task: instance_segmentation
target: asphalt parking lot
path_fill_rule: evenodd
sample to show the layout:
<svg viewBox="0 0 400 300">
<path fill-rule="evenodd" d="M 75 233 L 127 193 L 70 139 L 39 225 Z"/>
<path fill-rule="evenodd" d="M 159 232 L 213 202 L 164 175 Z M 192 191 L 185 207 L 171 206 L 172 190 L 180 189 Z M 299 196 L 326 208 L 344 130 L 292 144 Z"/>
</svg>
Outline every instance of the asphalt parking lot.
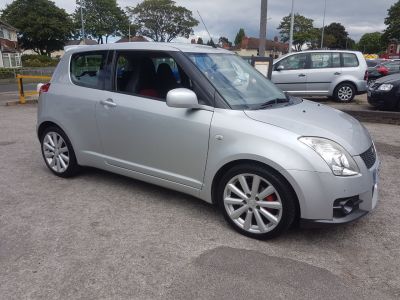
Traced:
<svg viewBox="0 0 400 300">
<path fill-rule="evenodd" d="M 356 223 L 337 228 L 314 230 L 293 229 L 281 238 L 265 242 L 249 239 L 232 231 L 214 207 L 189 196 L 120 176 L 91 169 L 85 170 L 80 176 L 68 180 L 57 178 L 47 170 L 41 157 L 39 143 L 35 135 L 36 105 L 0 107 L 0 299 L 242 299 L 246 297 L 252 299 L 400 299 L 400 207 L 399 203 L 400 181 L 400 143 L 399 126 L 379 124 L 366 124 L 375 140 L 382 162 L 380 188 L 380 201 L 375 211 Z"/>
</svg>

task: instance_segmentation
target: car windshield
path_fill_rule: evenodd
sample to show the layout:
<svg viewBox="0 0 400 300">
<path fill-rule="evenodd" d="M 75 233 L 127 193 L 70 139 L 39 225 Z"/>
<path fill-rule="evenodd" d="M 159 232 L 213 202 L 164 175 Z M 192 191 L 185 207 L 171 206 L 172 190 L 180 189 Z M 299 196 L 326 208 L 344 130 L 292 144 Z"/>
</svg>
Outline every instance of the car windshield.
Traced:
<svg viewBox="0 0 400 300">
<path fill-rule="evenodd" d="M 289 97 L 261 74 L 248 63 L 238 56 L 230 54 L 187 53 L 194 63 L 209 80 L 233 109 L 264 109 L 279 104 L 286 103 L 290 103 Z"/>
</svg>

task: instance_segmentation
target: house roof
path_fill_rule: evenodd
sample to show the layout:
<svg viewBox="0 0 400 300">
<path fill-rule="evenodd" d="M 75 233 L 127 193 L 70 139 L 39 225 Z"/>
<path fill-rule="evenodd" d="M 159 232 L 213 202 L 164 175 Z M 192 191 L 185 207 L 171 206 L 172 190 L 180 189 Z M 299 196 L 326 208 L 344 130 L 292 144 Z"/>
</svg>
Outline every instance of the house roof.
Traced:
<svg viewBox="0 0 400 300">
<path fill-rule="evenodd" d="M 70 40 L 68 41 L 67 41 L 65 45 L 68 46 L 80 45 L 82 41 L 83 40 Z M 99 44 L 95 41 L 91 39 L 85 39 L 84 44 L 87 45 L 96 45 Z"/>
<path fill-rule="evenodd" d="M 148 41 L 145 37 L 141 36 L 133 36 L 135 37 L 131 37 L 129 41 L 129 38 L 128 37 L 124 37 L 117 41 L 115 42 L 118 43 L 135 42 L 148 42 Z"/>
<path fill-rule="evenodd" d="M 8 29 L 15 31 L 18 31 L 18 29 L 16 29 L 16 28 L 1 20 L 0 21 L 0 25 L 2 25 L 2 26 L 7 28 Z"/>
<path fill-rule="evenodd" d="M 259 40 L 258 38 L 248 37 L 244 37 L 241 44 L 238 48 L 241 49 L 254 50 L 259 49 Z M 287 43 L 284 43 L 276 41 L 271 40 L 267 40 L 266 43 L 266 50 L 273 50 L 283 52 L 287 52 L 289 47 Z"/>
</svg>

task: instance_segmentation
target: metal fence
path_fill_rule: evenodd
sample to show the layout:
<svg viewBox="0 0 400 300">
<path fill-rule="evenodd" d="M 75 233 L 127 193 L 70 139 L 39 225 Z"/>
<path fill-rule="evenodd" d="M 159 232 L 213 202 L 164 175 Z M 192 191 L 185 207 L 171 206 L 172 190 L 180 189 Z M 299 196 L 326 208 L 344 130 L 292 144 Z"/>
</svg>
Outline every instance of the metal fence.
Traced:
<svg viewBox="0 0 400 300">
<path fill-rule="evenodd" d="M 16 68 L 14 69 L 0 68 L 0 79 L 15 79 L 18 74 L 21 75 L 45 76 L 52 76 L 53 73 L 55 69 L 55 67 L 42 67 L 40 68 Z"/>
</svg>

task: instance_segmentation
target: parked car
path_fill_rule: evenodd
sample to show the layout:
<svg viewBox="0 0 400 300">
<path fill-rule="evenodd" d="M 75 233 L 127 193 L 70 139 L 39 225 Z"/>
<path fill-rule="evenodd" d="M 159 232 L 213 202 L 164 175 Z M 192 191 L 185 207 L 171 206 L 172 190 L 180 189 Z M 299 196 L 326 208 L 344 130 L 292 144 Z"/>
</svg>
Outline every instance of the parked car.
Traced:
<svg viewBox="0 0 400 300">
<path fill-rule="evenodd" d="M 373 106 L 379 109 L 392 110 L 400 110 L 400 73 L 386 76 L 376 80 L 374 83 L 369 86 L 368 95 L 368 102 Z"/>
<path fill-rule="evenodd" d="M 374 83 L 377 79 L 385 76 L 393 74 L 400 73 L 400 60 L 392 60 L 390 61 L 383 61 L 378 64 L 374 67 L 368 68 L 368 85 L 370 85 Z"/>
<path fill-rule="evenodd" d="M 378 160 L 372 139 L 365 127 L 349 115 L 326 106 L 293 97 L 284 93 L 241 58 L 226 50 L 197 45 L 156 43 L 125 43 L 77 47 L 66 52 L 56 69 L 50 82 L 40 87 L 37 130 L 45 163 L 54 174 L 61 177 L 71 177 L 83 166 L 95 167 L 186 193 L 219 206 L 226 220 L 237 231 L 250 237 L 262 239 L 276 237 L 298 221 L 304 226 L 323 226 L 346 223 L 358 219 L 375 208 L 378 198 Z M 169 226 L 161 220 L 156 226 Z"/>
<path fill-rule="evenodd" d="M 272 81 L 283 90 L 295 95 L 302 96 L 325 96 L 332 97 L 338 101 L 343 102 L 350 102 L 358 94 L 364 94 L 367 90 L 367 64 L 361 52 L 345 51 L 334 50 L 328 51 L 306 51 L 289 54 L 280 58 L 275 61 L 272 76 Z"/>
</svg>

